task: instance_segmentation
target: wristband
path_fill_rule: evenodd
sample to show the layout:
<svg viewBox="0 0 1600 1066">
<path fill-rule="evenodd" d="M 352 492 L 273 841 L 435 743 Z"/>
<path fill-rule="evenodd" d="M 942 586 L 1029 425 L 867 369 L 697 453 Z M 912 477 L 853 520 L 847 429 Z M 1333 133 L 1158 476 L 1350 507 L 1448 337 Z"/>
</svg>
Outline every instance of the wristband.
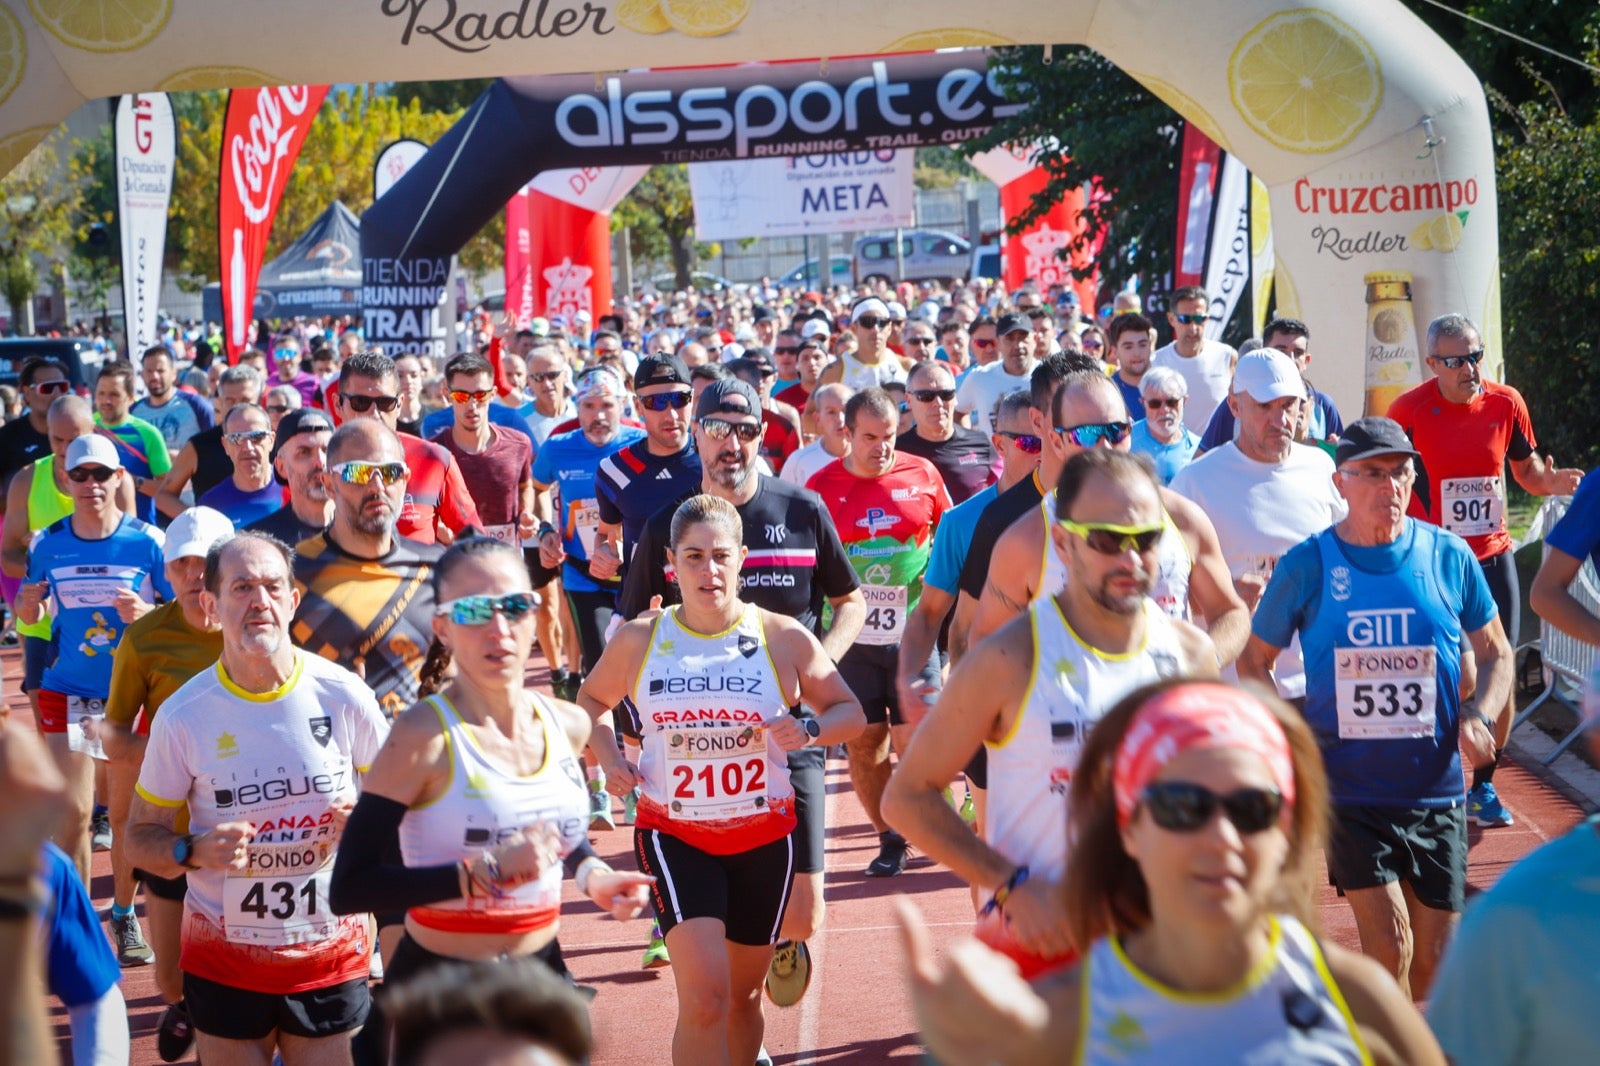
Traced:
<svg viewBox="0 0 1600 1066">
<path fill-rule="evenodd" d="M 1470 719 L 1474 719 L 1484 724 L 1493 733 L 1495 726 L 1495 722 L 1479 710 L 1474 710 L 1465 712 L 1464 717 Z"/>
<path fill-rule="evenodd" d="M 536 533 L 536 538 L 542 540 L 545 535 L 555 533 L 556 531 L 553 525 L 547 521 L 541 524 Z"/>
<path fill-rule="evenodd" d="M 585 859 L 579 866 L 574 877 L 575 883 L 580 892 L 587 896 L 589 881 L 595 873 L 609 873 L 614 872 L 612 867 L 599 857 L 591 857 Z"/>
<path fill-rule="evenodd" d="M 996 891 L 994 895 L 981 911 L 981 916 L 987 916 L 1003 908 L 1012 893 L 1026 883 L 1030 875 L 1029 866 L 1024 865 L 1017 868 L 1006 882 Z"/>
<path fill-rule="evenodd" d="M 25 881 L 0 883 L 0 921 L 29 921 L 38 917 L 44 912 L 47 901 L 47 894 L 41 882 L 36 878 L 31 877 Z"/>
</svg>

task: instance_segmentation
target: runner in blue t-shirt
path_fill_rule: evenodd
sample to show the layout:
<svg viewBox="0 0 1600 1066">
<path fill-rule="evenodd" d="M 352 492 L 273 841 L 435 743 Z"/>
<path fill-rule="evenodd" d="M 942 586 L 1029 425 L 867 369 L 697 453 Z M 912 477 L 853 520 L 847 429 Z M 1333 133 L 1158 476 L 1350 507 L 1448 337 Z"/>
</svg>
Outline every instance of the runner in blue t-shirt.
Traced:
<svg viewBox="0 0 1600 1066">
<path fill-rule="evenodd" d="M 74 1062 L 128 1062 L 130 1042 L 127 1008 L 119 986 L 121 972 L 83 882 L 76 876 L 71 860 L 55 844 L 44 844 L 44 879 L 48 893 L 45 916 L 45 942 L 47 987 L 68 1009 Z"/>
<path fill-rule="evenodd" d="M 1600 470 L 1594 470 L 1584 477 L 1561 519 L 1544 539 L 1548 551 L 1530 591 L 1530 605 L 1542 619 L 1559 630 L 1589 645 L 1600 645 L 1600 617 L 1596 613 L 1592 592 L 1588 606 L 1570 590 L 1586 562 L 1592 563 L 1595 571 L 1600 572 Z"/>
<path fill-rule="evenodd" d="M 89 874 L 89 828 L 93 790 L 93 759 L 105 759 L 99 738 L 112 671 L 112 658 L 126 625 L 147 611 L 157 592 L 170 599 L 162 558 L 163 535 L 160 530 L 122 512 L 116 501 L 120 481 L 127 476 L 116 447 L 103 435 L 89 434 L 70 443 L 64 461 L 74 512 L 37 532 L 30 546 L 28 577 L 17 596 L 17 613 L 22 622 L 38 622 L 47 599 L 57 657 L 43 672 L 39 694 L 40 730 L 67 776 L 72 810 L 54 840 L 73 858 L 85 880 Z"/>
</svg>

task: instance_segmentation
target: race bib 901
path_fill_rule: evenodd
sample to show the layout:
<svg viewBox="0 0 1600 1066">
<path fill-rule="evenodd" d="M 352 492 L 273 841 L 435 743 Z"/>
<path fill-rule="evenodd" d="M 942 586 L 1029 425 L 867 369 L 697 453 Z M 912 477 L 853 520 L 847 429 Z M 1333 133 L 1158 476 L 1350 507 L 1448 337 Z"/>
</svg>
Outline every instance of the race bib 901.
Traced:
<svg viewBox="0 0 1600 1066">
<path fill-rule="evenodd" d="M 1445 479 L 1441 481 L 1441 525 L 1446 529 L 1464 537 L 1498 533 L 1503 527 L 1504 499 L 1502 479 L 1498 477 Z"/>
</svg>

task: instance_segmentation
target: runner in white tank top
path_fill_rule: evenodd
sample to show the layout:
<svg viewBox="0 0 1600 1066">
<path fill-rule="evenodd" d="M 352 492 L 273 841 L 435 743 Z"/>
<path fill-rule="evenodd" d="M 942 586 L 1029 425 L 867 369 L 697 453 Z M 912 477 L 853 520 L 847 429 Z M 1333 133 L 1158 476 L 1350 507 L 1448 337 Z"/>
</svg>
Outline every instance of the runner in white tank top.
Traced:
<svg viewBox="0 0 1600 1066">
<path fill-rule="evenodd" d="M 1150 596 L 1168 617 L 1190 622 L 1189 584 L 1192 562 L 1183 534 L 1174 524 L 1170 515 L 1163 509 L 1163 534 L 1158 544 L 1157 572 Z M 1039 585 L 1041 597 L 1055 595 L 1066 587 L 1068 576 L 1066 566 L 1054 549 L 1047 544 L 1043 553 L 1043 562 Z M 1055 495 L 1054 491 L 1045 493 L 1040 505 L 1047 529 L 1055 523 Z"/>
<path fill-rule="evenodd" d="M 740 573 L 746 554 L 739 511 L 721 495 L 698 495 L 678 505 L 671 522 L 668 555 L 683 601 L 662 614 L 641 616 L 619 628 L 578 695 L 594 724 L 590 748 L 603 765 L 608 789 L 619 795 L 640 786 L 634 849 L 642 871 L 654 877 L 652 901 L 669 950 L 679 1006 L 671 1059 L 680 1066 L 718 1061 L 755 1062 L 764 1029 L 759 988 L 768 973 L 794 874 L 795 795 L 789 779 L 787 752 L 848 740 L 866 725 L 861 707 L 812 633 L 797 622 L 740 601 Z M 611 732 L 610 708 L 627 702 L 643 744 L 639 766 L 625 761 Z M 797 713 L 802 702 L 818 713 L 802 722 Z M 723 1005 L 715 1020 L 706 1018 L 705 1004 Z"/>
<path fill-rule="evenodd" d="M 945 1066 L 1190 1063 L 1283 1065 L 1381 1063 L 1391 1066 L 1446 1066 L 1440 1047 L 1415 1007 L 1379 963 L 1354 951 L 1318 942 L 1309 927 L 1329 812 L 1327 781 L 1315 738 L 1303 717 L 1273 694 L 1259 695 L 1217 682 L 1175 681 L 1138 689 L 1104 717 L 1089 738 L 1071 788 L 1073 843 L 1065 888 L 1049 901 L 1067 920 L 1073 942 L 1088 945 L 1083 963 L 1028 985 L 1009 960 L 974 943 L 958 944 L 936 962 L 927 931 L 913 910 L 902 921 L 912 971 L 911 991 L 928 1053 Z M 1032 879 L 1004 893 L 1004 911 L 1015 919 L 1013 904 Z"/>
<path fill-rule="evenodd" d="M 905 369 L 893 352 L 886 350 L 878 364 L 867 364 L 856 359 L 847 352 L 840 356 L 841 371 L 840 382 L 857 391 L 867 388 L 893 383 L 905 383 L 907 375 Z"/>
<path fill-rule="evenodd" d="M 1075 578 L 1062 592 L 1036 601 L 1023 616 L 1013 619 L 963 657 L 892 777 L 885 799 L 885 815 L 911 842 L 976 886 L 981 904 L 977 935 L 1010 956 L 1029 977 L 1068 965 L 1074 957 L 1064 918 L 1054 906 L 1067 862 L 1068 789 L 1082 746 L 1101 717 L 1119 700 L 1142 684 L 1173 676 L 1215 675 L 1215 647 L 1194 625 L 1167 617 L 1149 597 L 1163 515 L 1158 484 L 1148 467 L 1126 452 L 1095 448 L 1069 459 L 1062 478 L 1075 518 L 1070 529 L 1057 522 L 1050 526 L 1051 551 L 1063 556 Z M 982 745 L 989 764 L 988 808 L 981 839 L 942 801 L 942 789 Z"/>
</svg>

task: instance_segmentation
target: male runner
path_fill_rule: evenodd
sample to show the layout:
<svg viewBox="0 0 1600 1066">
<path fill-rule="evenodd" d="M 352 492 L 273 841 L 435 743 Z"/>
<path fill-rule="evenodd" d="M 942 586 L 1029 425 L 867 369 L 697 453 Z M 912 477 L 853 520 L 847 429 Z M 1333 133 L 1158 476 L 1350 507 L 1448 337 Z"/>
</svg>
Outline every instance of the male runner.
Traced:
<svg viewBox="0 0 1600 1066">
<path fill-rule="evenodd" d="M 889 333 L 893 324 L 888 306 L 880 298 L 869 296 L 856 302 L 850 309 L 850 329 L 857 341 L 854 353 L 844 354 L 820 375 L 820 384 L 842 383 L 856 390 L 892 382 L 904 382 L 906 375 L 905 364 L 888 346 Z"/>
<path fill-rule="evenodd" d="M 292 546 L 324 531 L 332 520 L 334 507 L 322 475 L 326 468 L 327 449 L 334 428 L 328 416 L 318 408 L 304 408 L 288 413 L 279 424 L 270 455 L 275 481 L 287 487 L 289 498 L 278 510 L 246 526 L 250 530 L 266 533 Z"/>
<path fill-rule="evenodd" d="M 289 549 L 264 535 L 243 532 L 211 550 L 206 559 L 204 604 L 221 625 L 222 649 L 216 666 L 193 677 L 166 701 L 152 726 L 130 818 L 129 856 L 142 868 L 168 879 L 188 875 L 181 953 L 185 1000 L 199 1038 L 200 1058 L 213 1066 L 271 1062 L 276 1051 L 286 1066 L 349 1062 L 349 1035 L 363 1024 L 369 1009 L 368 974 L 373 940 L 366 915 L 334 916 L 327 907 L 327 889 L 340 832 L 357 795 L 357 775 L 367 771 L 389 730 L 369 688 L 347 670 L 294 647 L 288 630 L 298 601 Z M 179 818 L 186 805 L 191 820 L 187 832 L 179 832 Z"/>
<path fill-rule="evenodd" d="M 181 496 L 186 487 L 192 484 L 193 496 L 197 499 L 232 475 L 232 462 L 223 446 L 221 421 L 232 407 L 241 403 L 259 403 L 262 397 L 262 376 L 252 367 L 241 364 L 225 368 L 218 377 L 215 404 L 217 424 L 196 434 L 180 450 L 156 494 L 157 507 L 166 517 L 177 517 L 188 505 Z"/>
<path fill-rule="evenodd" d="M 956 397 L 957 417 L 973 416 L 977 429 L 986 435 L 993 432 L 989 419 L 995 404 L 1002 395 L 1028 385 L 1033 371 L 1041 361 L 1035 357 L 1035 335 L 1025 313 L 1013 312 L 1001 317 L 994 327 L 1000 358 L 993 362 L 973 369 L 964 379 Z"/>
<path fill-rule="evenodd" d="M 696 402 L 695 446 L 703 462 L 702 482 L 685 495 L 703 492 L 728 500 L 740 512 L 747 555 L 741 572 L 743 600 L 795 619 L 818 635 L 830 658 L 838 661 L 855 641 L 866 615 L 863 597 L 835 527 L 816 495 L 757 472 L 760 419 L 760 397 L 741 380 L 726 378 L 709 384 Z M 824 751 L 812 747 L 790 754 L 790 772 L 796 795 L 795 877 L 767 988 L 780 1006 L 799 1001 L 809 983 L 811 965 L 805 941 L 819 930 L 825 915 L 823 888 L 825 829 Z M 656 596 L 665 604 L 679 602 L 666 557 L 673 505 L 655 513 L 642 531 L 617 610 L 628 619 L 648 609 Z M 832 609 L 833 621 L 826 633 L 820 630 L 825 604 Z"/>
<path fill-rule="evenodd" d="M 1468 846 L 1461 748 L 1480 766 L 1495 755 L 1496 717 L 1509 703 L 1514 661 L 1484 574 L 1460 536 L 1406 516 L 1418 453 L 1397 422 L 1386 418 L 1363 418 L 1347 426 L 1336 452 L 1335 486 L 1348 505 L 1347 515 L 1280 558 L 1256 612 L 1249 643 L 1238 664 L 1240 678 L 1270 684 L 1272 662 L 1298 632 L 1305 657 L 1305 715 L 1322 749 L 1334 811 L 1326 865 L 1353 910 L 1363 951 L 1384 965 L 1416 1000 L 1425 999 L 1439 961 L 1464 905 Z M 1458 688 L 1463 637 L 1479 663 L 1479 711 L 1463 711 Z"/>
<path fill-rule="evenodd" d="M 980 913 L 976 935 L 1017 962 L 1028 978 L 1062 967 L 1074 957 L 1064 912 L 1056 899 L 1069 851 L 1067 789 L 1089 731 L 1121 698 L 1145 683 L 1172 676 L 1216 676 L 1216 650 L 1205 634 L 1159 609 L 1151 598 L 1161 539 L 1171 534 L 1156 479 L 1143 459 L 1118 450 L 1089 449 L 1067 462 L 1054 492 L 1056 519 L 1049 530 L 1051 549 L 1074 578 L 1062 590 L 1040 598 L 961 659 L 884 794 L 884 813 L 914 843 L 989 897 Z M 989 775 L 983 837 L 976 836 L 943 799 L 943 790 L 981 746 L 987 751 Z"/>
<path fill-rule="evenodd" d="M 148 523 L 156 523 L 155 496 L 172 465 L 165 440 L 157 428 L 131 414 L 135 391 L 135 373 L 131 364 L 124 361 L 107 362 L 101 369 L 95 387 L 96 424 L 115 444 L 122 458 L 121 465 L 132 479 L 138 497 L 135 516 Z"/>
<path fill-rule="evenodd" d="M 223 418 L 223 444 L 233 465 L 233 475 L 199 498 L 198 504 L 222 512 L 239 528 L 275 513 L 283 504 L 283 493 L 269 461 L 275 438 L 268 413 L 254 404 L 238 404 L 230 408 Z"/>
<path fill-rule="evenodd" d="M 1523 489 L 1536 496 L 1574 494 L 1583 476 L 1580 469 L 1558 469 L 1553 459 L 1540 458 L 1529 412 L 1520 393 L 1510 386 L 1484 380 L 1478 366 L 1485 355 L 1482 334 L 1466 316 L 1451 313 L 1432 320 L 1427 331 L 1427 362 L 1435 377 L 1399 396 L 1388 413 L 1405 430 L 1419 452 L 1426 481 L 1411 497 L 1411 515 L 1464 537 L 1483 570 L 1508 639 L 1514 643 L 1519 639 L 1521 592 L 1513 549 L 1504 514 L 1506 465 Z M 1494 790 L 1493 775 L 1516 713 L 1509 701 L 1504 707 L 1487 707 L 1497 722 L 1495 760 L 1475 769 L 1467 815 L 1477 826 L 1507 827 L 1515 821 Z"/>
<path fill-rule="evenodd" d="M 909 615 L 917 606 L 934 533 L 951 500 L 939 472 L 928 459 L 896 452 L 898 412 L 887 392 L 871 387 L 852 396 L 844 411 L 851 444 L 848 455 L 817 472 L 807 485 L 826 505 L 861 585 L 867 611 L 860 635 L 838 663 L 841 674 L 866 713 L 867 727 L 847 744 L 852 785 L 879 837 L 880 852 L 866 867 L 868 877 L 899 876 L 907 861 L 907 842 L 884 822 L 879 807 L 890 773 L 890 746 L 903 755 L 914 725 L 894 686 L 899 649 Z M 939 660 L 930 654 L 917 669 L 927 685 L 935 690 L 942 679 Z"/>
<path fill-rule="evenodd" d="M 493 422 L 490 415 L 492 398 L 495 394 L 493 368 L 487 359 L 475 353 L 457 354 L 446 364 L 444 378 L 454 420 L 432 438 L 453 455 L 482 521 L 484 534 L 515 546 L 533 533 L 533 488 L 530 474 L 534 448 L 528 434 Z"/>
<path fill-rule="evenodd" d="M 1230 346 L 1204 336 L 1210 311 L 1210 302 L 1204 289 L 1197 286 L 1183 286 L 1173 291 L 1169 298 L 1168 320 L 1173 330 L 1173 342 L 1151 354 L 1150 366 L 1168 366 L 1181 374 L 1187 383 L 1189 400 L 1185 414 L 1185 425 L 1194 433 L 1203 435 L 1217 405 L 1224 402 L 1229 394 L 1230 378 L 1239 354 Z"/>
<path fill-rule="evenodd" d="M 929 460 L 939 471 L 954 505 L 962 503 L 995 481 L 996 454 L 986 433 L 958 424 L 955 415 L 957 388 L 951 369 L 941 362 L 923 361 L 914 365 L 908 375 L 906 397 L 914 422 L 912 430 L 900 435 L 896 443 L 897 451 Z"/>
<path fill-rule="evenodd" d="M 177 388 L 177 374 L 171 354 L 165 345 L 156 345 L 146 349 L 141 358 L 141 374 L 148 394 L 132 405 L 132 414 L 156 427 L 161 432 L 170 455 L 175 455 L 191 437 L 215 424 L 213 407 L 210 401 L 193 393 Z"/>
<path fill-rule="evenodd" d="M 167 580 L 175 597 L 129 625 L 115 655 L 103 737 L 108 760 L 108 796 L 114 833 L 111 853 L 114 889 L 111 925 L 122 964 L 149 960 L 150 947 L 145 947 L 132 909 L 137 883 L 144 883 L 146 908 L 155 955 L 157 990 L 167 1005 L 158 1024 L 157 1046 L 163 1062 L 178 1061 L 194 1043 L 193 1027 L 183 1000 L 180 954 L 183 897 L 188 887 L 183 877 L 169 880 L 135 868 L 127 853 L 128 818 L 152 720 L 166 700 L 192 677 L 214 665 L 222 649 L 221 631 L 202 601 L 205 556 L 216 543 L 234 535 L 234 525 L 217 511 L 195 506 L 169 525 L 163 552 Z"/>
<path fill-rule="evenodd" d="M 162 531 L 124 513 L 117 502 L 117 485 L 127 478 L 117 446 L 97 432 L 74 439 L 67 447 L 64 459 L 73 511 L 36 534 L 28 552 L 28 581 L 19 591 L 16 608 L 21 622 L 39 622 L 47 600 L 56 659 L 42 671 L 38 701 L 40 729 L 69 785 L 70 813 L 53 838 L 74 861 L 86 886 L 90 883 L 90 826 L 96 762 L 106 758 L 99 739 L 112 672 L 112 658 L 126 624 L 148 610 L 157 594 L 170 598 L 161 560 Z"/>
</svg>

